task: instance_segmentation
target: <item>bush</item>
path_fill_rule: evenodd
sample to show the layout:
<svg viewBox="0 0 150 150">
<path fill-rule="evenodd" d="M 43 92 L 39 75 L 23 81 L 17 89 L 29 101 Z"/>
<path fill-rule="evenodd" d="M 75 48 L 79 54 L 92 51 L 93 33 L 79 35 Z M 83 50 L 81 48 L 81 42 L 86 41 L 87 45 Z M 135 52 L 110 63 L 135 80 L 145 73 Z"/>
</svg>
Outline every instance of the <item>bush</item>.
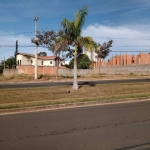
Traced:
<svg viewBox="0 0 150 150">
<path fill-rule="evenodd" d="M 47 79 L 51 79 L 52 77 L 52 75 L 47 74 L 43 74 L 42 78 Z"/>
<path fill-rule="evenodd" d="M 3 74 L 3 66 L 0 66 L 0 74 Z"/>
<path fill-rule="evenodd" d="M 37 79 L 40 79 L 44 76 L 41 74 L 39 75 L 38 75 Z"/>
<path fill-rule="evenodd" d="M 77 58 L 77 68 L 80 69 L 89 69 L 91 64 L 91 62 L 89 58 L 86 54 L 80 54 Z M 75 67 L 74 66 L 74 60 L 73 58 L 70 62 L 68 67 L 71 68 Z"/>
</svg>

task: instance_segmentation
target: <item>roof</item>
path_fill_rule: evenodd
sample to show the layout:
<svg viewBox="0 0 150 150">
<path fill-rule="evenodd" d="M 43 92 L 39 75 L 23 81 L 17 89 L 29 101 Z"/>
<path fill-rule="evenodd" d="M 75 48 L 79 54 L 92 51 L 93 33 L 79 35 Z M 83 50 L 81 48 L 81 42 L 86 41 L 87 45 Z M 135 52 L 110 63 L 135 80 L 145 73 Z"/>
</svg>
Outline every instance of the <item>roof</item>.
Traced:
<svg viewBox="0 0 150 150">
<path fill-rule="evenodd" d="M 56 56 L 37 56 L 38 59 L 47 60 L 52 60 L 56 59 Z M 30 56 L 34 58 L 35 58 L 35 55 L 26 53 L 17 53 L 17 56 L 19 54 L 25 56 Z"/>
<path fill-rule="evenodd" d="M 53 60 L 57 57 L 55 56 L 38 56 L 39 59 L 48 60 Z"/>
</svg>

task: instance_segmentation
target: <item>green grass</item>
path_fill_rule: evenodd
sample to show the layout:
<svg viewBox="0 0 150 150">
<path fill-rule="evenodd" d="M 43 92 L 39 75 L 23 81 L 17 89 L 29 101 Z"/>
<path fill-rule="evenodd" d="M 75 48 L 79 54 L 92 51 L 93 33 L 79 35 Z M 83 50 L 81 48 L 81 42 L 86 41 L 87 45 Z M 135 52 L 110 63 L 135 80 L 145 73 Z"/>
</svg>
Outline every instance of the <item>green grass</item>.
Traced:
<svg viewBox="0 0 150 150">
<path fill-rule="evenodd" d="M 116 84 L 109 84 L 95 85 L 81 86 L 79 90 L 77 91 L 72 90 L 71 86 L 50 87 L 34 88 L 30 88 L 10 89 L 1 89 L 0 92 L 0 108 L 1 110 L 6 109 L 23 108 L 27 107 L 42 106 L 52 105 L 65 104 L 83 102 L 97 101 L 100 102 L 108 102 L 125 100 L 130 99 L 149 99 L 150 97 L 150 83 L 144 82 L 146 83 L 136 83 Z M 70 91 L 69 93 L 67 92 Z"/>
</svg>

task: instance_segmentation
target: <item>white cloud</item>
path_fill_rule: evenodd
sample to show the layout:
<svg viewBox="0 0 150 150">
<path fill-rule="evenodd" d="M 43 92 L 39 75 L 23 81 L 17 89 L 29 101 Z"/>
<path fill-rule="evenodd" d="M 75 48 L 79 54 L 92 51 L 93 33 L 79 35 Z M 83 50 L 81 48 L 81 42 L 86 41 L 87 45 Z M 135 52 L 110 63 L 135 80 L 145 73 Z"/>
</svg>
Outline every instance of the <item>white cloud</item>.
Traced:
<svg viewBox="0 0 150 150">
<path fill-rule="evenodd" d="M 150 34 L 149 36 L 150 30 L 150 29 L 149 25 L 133 25 L 113 26 L 106 26 L 98 24 L 94 24 L 89 26 L 82 31 L 83 36 L 92 36 L 95 41 L 101 43 L 99 44 L 103 44 L 103 42 L 106 42 L 111 39 L 114 40 L 113 46 L 110 50 L 117 51 L 116 53 L 120 53 L 119 51 L 130 51 L 130 53 L 133 53 L 135 51 L 150 51 L 150 45 L 149 40 L 142 40 L 145 39 L 150 39 Z M 0 36 L 0 57 L 4 57 L 5 56 L 7 58 L 14 55 L 15 49 L 15 45 L 17 39 L 20 46 L 26 46 L 35 45 L 31 43 L 31 37 L 33 36 L 17 35 L 12 35 L 10 36 Z M 29 53 L 34 54 L 35 50 L 35 48 L 33 47 L 19 47 L 19 52 Z M 48 50 L 45 48 L 40 48 L 37 50 L 47 52 L 48 55 L 52 55 L 52 53 Z M 10 33 L 4 33 L 0 32 L 0 35 L 5 35 Z M 14 47 L 4 47 L 10 45 Z M 139 40 L 130 40 L 132 39 L 141 39 Z M 125 46 L 129 46 L 130 47 L 125 47 Z M 149 47 L 147 46 L 148 44 L 149 46 Z"/>
<path fill-rule="evenodd" d="M 149 40 L 145 40 L 149 38 L 150 40 L 150 34 L 149 36 L 150 30 L 150 29 L 148 25 L 127 25 L 111 27 L 112 26 L 106 26 L 98 24 L 88 26 L 85 30 L 84 28 L 83 33 L 82 31 L 83 36 L 91 36 L 97 42 L 101 44 L 103 44 L 103 42 L 106 42 L 111 39 L 114 41 L 113 46 L 111 49 L 113 51 L 119 51 L 115 53 L 119 53 L 122 52 L 127 53 L 133 53 L 134 55 L 135 51 L 138 53 L 143 51 L 144 52 L 150 51 L 150 45 Z M 125 52 L 125 51 L 129 51 L 130 52 Z M 149 44 L 149 48 L 148 46 Z M 137 40 L 138 39 L 140 40 Z"/>
<path fill-rule="evenodd" d="M 27 53 L 31 54 L 34 54 L 35 52 L 34 44 L 32 43 L 31 42 L 31 37 L 29 37 L 22 35 L 17 35 L 19 36 L 13 35 L 8 35 L 11 34 L 12 33 L 0 33 L 0 35 L 6 35 L 8 36 L 0 36 L 0 60 L 5 57 L 6 59 L 10 57 L 10 56 L 14 56 L 15 48 L 16 40 L 18 40 L 18 46 L 19 44 L 18 51 L 19 52 Z M 39 47 L 38 49 L 39 53 L 40 51 L 44 51 L 48 54 L 46 55 L 52 55 L 52 53 L 46 48 Z"/>
</svg>

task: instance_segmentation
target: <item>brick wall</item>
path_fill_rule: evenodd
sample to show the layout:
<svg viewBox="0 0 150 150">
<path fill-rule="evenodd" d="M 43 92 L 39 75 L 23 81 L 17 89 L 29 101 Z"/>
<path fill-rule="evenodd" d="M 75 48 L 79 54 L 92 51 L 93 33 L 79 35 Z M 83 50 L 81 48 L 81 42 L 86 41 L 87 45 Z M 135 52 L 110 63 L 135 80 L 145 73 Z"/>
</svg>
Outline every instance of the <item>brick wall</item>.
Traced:
<svg viewBox="0 0 150 150">
<path fill-rule="evenodd" d="M 99 66 L 92 69 L 78 69 L 78 75 L 90 76 L 92 74 L 97 74 L 101 73 L 110 74 L 128 74 L 132 73 L 137 74 L 142 74 L 149 75 L 150 73 L 150 64 L 145 64 L 137 65 L 133 64 L 131 65 L 120 65 L 110 66 L 112 65 L 105 66 L 101 66 L 99 69 Z M 5 76 L 17 74 L 23 73 L 26 74 L 33 74 L 34 72 L 34 66 L 21 66 L 16 69 L 4 69 L 3 73 L 4 75 Z M 56 73 L 56 67 L 38 67 L 38 74 L 51 74 L 55 75 Z M 59 68 L 58 71 L 58 75 L 69 76 L 73 76 L 73 69 Z"/>
<path fill-rule="evenodd" d="M 38 66 L 38 74 L 48 74 L 55 75 L 57 70 L 57 67 L 42 66 Z M 24 73 L 25 74 L 34 74 L 34 66 L 24 65 L 20 66 L 17 66 L 18 72 L 18 74 Z"/>
<path fill-rule="evenodd" d="M 141 53 L 138 55 L 126 55 L 128 54 L 122 55 L 117 55 L 114 57 L 110 58 L 109 62 L 107 61 L 105 61 L 104 65 L 106 66 L 110 65 L 114 66 L 119 65 L 124 65 L 139 64 L 150 64 L 150 54 Z M 94 66 L 96 67 L 97 66 L 101 65 L 98 61 Z"/>
</svg>

